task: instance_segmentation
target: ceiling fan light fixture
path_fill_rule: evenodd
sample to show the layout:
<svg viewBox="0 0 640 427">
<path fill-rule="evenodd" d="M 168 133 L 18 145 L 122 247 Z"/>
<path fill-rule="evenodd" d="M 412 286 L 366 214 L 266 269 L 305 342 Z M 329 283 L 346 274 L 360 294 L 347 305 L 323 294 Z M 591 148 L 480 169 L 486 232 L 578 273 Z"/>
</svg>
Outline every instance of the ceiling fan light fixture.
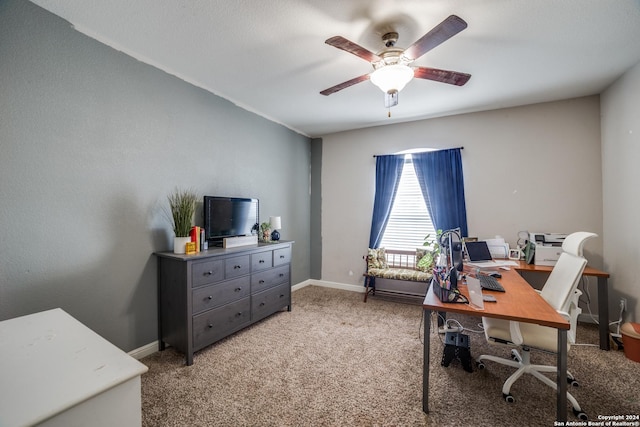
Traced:
<svg viewBox="0 0 640 427">
<path fill-rule="evenodd" d="M 385 93 L 394 90 L 400 92 L 414 76 L 414 70 L 410 67 L 404 64 L 393 64 L 391 65 L 386 65 L 376 69 L 370 76 L 371 82 L 378 87 Z"/>
</svg>

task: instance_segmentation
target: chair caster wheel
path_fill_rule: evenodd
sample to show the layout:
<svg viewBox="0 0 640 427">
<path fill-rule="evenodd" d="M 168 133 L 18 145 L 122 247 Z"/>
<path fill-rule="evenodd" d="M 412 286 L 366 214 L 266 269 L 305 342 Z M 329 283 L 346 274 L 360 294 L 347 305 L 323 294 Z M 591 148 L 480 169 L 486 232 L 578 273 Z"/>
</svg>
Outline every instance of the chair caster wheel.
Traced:
<svg viewBox="0 0 640 427">
<path fill-rule="evenodd" d="M 582 410 L 576 410 L 574 407 L 573 412 L 574 414 L 578 419 L 586 421 L 588 418 L 587 414 L 581 411 Z"/>
<path fill-rule="evenodd" d="M 567 380 L 568 384 L 574 387 L 579 387 L 579 383 L 573 378 L 567 378 Z"/>
<path fill-rule="evenodd" d="M 510 394 L 503 394 L 503 397 L 507 403 L 513 403 L 515 402 L 515 398 Z"/>
<path fill-rule="evenodd" d="M 482 362 L 477 362 L 476 365 L 476 367 L 480 370 L 484 369 L 485 367 L 484 363 Z"/>
</svg>

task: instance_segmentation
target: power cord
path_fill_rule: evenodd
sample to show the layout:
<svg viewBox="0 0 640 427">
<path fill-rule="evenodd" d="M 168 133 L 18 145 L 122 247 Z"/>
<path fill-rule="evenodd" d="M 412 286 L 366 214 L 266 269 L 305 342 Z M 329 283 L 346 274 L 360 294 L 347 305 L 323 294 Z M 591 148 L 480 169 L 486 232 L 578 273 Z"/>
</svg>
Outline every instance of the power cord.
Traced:
<svg viewBox="0 0 640 427">
<path fill-rule="evenodd" d="M 580 298 L 580 302 L 586 304 L 587 309 L 592 320 L 596 325 L 599 325 L 599 319 L 594 316 L 591 310 L 591 296 L 589 290 L 589 279 L 585 276 L 583 276 L 580 284 L 583 294 L 586 298 L 586 301 Z M 620 328 L 623 322 L 624 304 L 621 302 L 620 307 L 619 319 L 616 321 L 609 322 L 608 326 L 616 325 L 616 332 L 610 332 L 612 337 L 620 338 Z"/>
<path fill-rule="evenodd" d="M 457 320 L 453 318 L 445 318 L 438 313 L 436 318 L 441 319 L 443 323 L 443 327 L 441 329 L 436 323 L 435 328 L 437 328 L 438 332 L 456 332 L 460 333 L 464 332 L 479 333 L 485 333 L 481 325 L 479 325 L 481 329 L 479 330 L 468 328 L 463 325 Z"/>
</svg>

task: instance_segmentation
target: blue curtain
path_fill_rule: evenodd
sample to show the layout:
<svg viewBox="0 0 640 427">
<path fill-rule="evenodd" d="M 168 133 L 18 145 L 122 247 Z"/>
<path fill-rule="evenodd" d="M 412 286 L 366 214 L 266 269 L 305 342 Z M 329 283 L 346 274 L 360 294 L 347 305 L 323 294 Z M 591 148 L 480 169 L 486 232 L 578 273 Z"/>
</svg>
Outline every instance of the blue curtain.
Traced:
<svg viewBox="0 0 640 427">
<path fill-rule="evenodd" d="M 378 248 L 388 221 L 395 196 L 397 192 L 404 163 L 404 154 L 400 155 L 385 155 L 376 157 L 376 187 L 370 238 L 369 245 L 370 248 Z"/>
<path fill-rule="evenodd" d="M 460 228 L 462 236 L 468 236 L 463 174 L 460 148 L 443 150 L 412 154 L 413 162 L 418 180 L 431 217 L 436 229 L 445 230 Z"/>
</svg>

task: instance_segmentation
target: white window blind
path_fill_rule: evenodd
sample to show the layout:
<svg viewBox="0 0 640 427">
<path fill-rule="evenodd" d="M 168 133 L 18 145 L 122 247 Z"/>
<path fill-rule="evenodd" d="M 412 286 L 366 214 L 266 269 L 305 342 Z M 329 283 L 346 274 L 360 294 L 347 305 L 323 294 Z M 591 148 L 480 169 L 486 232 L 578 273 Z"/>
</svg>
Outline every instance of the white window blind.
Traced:
<svg viewBox="0 0 640 427">
<path fill-rule="evenodd" d="M 425 236 L 430 234 L 431 238 L 435 237 L 435 230 L 427 209 L 415 172 L 414 167 L 409 155 L 407 155 L 398 190 L 391 212 L 390 218 L 384 233 L 380 246 L 385 248 L 399 250 L 413 250 L 423 246 Z"/>
</svg>

